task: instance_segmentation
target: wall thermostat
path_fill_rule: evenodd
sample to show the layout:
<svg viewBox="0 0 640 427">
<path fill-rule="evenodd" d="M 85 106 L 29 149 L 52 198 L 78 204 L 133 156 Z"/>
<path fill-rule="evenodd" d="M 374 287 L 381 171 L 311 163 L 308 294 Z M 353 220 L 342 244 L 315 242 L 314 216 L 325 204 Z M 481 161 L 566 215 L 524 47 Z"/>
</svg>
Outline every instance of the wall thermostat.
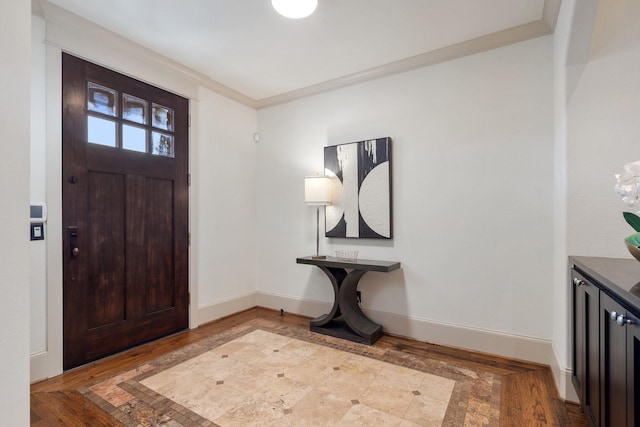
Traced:
<svg viewBox="0 0 640 427">
<path fill-rule="evenodd" d="M 46 204 L 42 203 L 30 203 L 30 223 L 41 223 L 46 222 L 47 217 L 47 213 Z"/>
</svg>

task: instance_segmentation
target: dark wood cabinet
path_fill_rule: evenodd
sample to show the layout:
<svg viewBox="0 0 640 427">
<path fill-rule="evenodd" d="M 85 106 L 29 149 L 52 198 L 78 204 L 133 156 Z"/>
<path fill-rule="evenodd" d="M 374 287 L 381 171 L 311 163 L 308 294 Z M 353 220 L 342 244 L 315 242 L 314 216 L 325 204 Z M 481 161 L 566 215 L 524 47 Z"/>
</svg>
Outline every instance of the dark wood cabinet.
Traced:
<svg viewBox="0 0 640 427">
<path fill-rule="evenodd" d="M 632 313 L 626 313 L 631 323 L 627 325 L 627 394 L 626 398 L 627 402 L 627 425 L 636 426 L 640 425 L 640 318 Z"/>
<path fill-rule="evenodd" d="M 582 257 L 571 257 L 571 273 L 573 320 L 572 336 L 573 360 L 573 382 L 585 413 L 593 426 L 622 427 L 637 427 L 639 422 L 640 400 L 640 328 L 638 317 L 640 311 L 640 263 L 634 260 Z"/>
<path fill-rule="evenodd" d="M 634 425 L 626 423 L 626 360 L 627 356 L 626 345 L 626 328 L 616 322 L 617 317 L 626 314 L 626 310 L 604 292 L 601 296 L 600 319 L 601 323 L 600 342 L 600 365 L 601 379 L 600 392 L 602 409 L 600 426 L 619 426 Z"/>
<path fill-rule="evenodd" d="M 581 401 L 587 417 L 593 425 L 597 425 L 600 415 L 599 336 L 599 301 L 600 289 L 581 274 L 574 270 L 572 282 L 573 286 L 573 307 L 574 311 L 573 334 L 573 368 L 572 380 Z"/>
</svg>

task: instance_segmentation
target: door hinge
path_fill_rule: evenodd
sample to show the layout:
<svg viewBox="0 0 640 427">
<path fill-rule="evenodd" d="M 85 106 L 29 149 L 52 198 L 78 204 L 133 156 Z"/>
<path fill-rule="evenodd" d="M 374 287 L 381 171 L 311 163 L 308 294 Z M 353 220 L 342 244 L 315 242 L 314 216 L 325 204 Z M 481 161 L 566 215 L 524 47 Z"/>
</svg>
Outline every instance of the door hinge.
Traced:
<svg viewBox="0 0 640 427">
<path fill-rule="evenodd" d="M 187 185 L 190 186 L 191 186 L 191 174 L 187 174 Z"/>
<path fill-rule="evenodd" d="M 192 303 L 191 297 L 191 293 L 189 292 L 187 296 L 188 302 L 189 307 Z"/>
<path fill-rule="evenodd" d="M 188 127 L 191 127 L 191 114 L 188 114 Z"/>
<path fill-rule="evenodd" d="M 188 233 L 188 244 L 190 247 L 191 243 L 191 233 Z"/>
</svg>

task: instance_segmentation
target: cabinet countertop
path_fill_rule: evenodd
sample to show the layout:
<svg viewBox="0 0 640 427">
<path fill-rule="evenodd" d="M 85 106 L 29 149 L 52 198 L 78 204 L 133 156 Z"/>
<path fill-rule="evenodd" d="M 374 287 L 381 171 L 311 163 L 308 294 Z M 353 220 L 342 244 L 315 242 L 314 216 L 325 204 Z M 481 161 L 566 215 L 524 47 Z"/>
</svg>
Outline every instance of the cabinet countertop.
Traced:
<svg viewBox="0 0 640 427">
<path fill-rule="evenodd" d="M 576 256 L 571 256 L 569 259 L 571 264 L 597 281 L 602 285 L 629 305 L 636 315 L 640 314 L 640 262 L 634 259 L 596 257 Z"/>
</svg>

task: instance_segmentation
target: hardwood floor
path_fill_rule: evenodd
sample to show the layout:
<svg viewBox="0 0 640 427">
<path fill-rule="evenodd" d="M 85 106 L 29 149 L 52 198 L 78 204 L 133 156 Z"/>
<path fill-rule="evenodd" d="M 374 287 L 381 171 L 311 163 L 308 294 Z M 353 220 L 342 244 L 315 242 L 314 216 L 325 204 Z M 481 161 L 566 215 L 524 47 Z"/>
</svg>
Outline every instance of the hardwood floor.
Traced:
<svg viewBox="0 0 640 427">
<path fill-rule="evenodd" d="M 202 326 L 196 329 L 184 332 L 155 341 L 69 371 L 57 377 L 31 385 L 31 426 L 113 426 L 120 425 L 77 392 L 78 388 L 102 378 L 109 377 L 214 334 L 256 318 L 275 319 L 290 325 L 308 329 L 309 318 L 288 314 L 281 318 L 278 312 L 261 308 L 254 308 Z M 541 365 L 483 354 L 397 337 L 384 335 L 374 346 L 384 348 L 390 348 L 413 354 L 449 362 L 453 361 L 464 366 L 481 369 L 502 375 L 500 426 L 564 426 L 580 427 L 588 425 L 580 407 L 560 400 L 549 368 Z"/>
</svg>

